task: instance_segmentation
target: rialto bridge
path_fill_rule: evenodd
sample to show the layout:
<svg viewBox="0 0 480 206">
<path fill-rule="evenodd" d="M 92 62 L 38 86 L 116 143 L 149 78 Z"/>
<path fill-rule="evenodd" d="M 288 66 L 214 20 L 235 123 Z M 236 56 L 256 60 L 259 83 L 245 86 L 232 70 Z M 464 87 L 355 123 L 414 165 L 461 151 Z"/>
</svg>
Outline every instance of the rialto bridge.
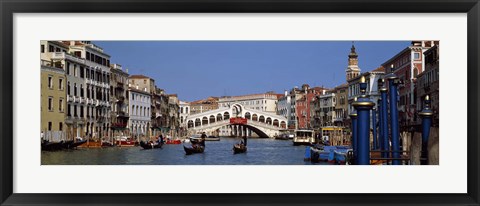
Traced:
<svg viewBox="0 0 480 206">
<path fill-rule="evenodd" d="M 231 136 L 255 136 L 255 134 L 259 137 L 265 138 L 272 137 L 279 134 L 279 131 L 286 128 L 287 119 L 285 117 L 263 111 L 249 109 L 245 108 L 240 104 L 234 104 L 228 108 L 221 108 L 193 115 L 187 117 L 185 121 L 187 125 L 189 135 L 204 132 L 208 135 Z"/>
</svg>

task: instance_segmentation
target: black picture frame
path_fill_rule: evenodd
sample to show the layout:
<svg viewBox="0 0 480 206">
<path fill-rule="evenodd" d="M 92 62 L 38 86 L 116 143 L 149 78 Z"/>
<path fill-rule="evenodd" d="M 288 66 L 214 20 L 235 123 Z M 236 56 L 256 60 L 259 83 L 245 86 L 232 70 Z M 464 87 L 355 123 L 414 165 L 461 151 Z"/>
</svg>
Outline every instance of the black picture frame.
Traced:
<svg viewBox="0 0 480 206">
<path fill-rule="evenodd" d="M 478 119 L 479 79 L 479 18 L 480 8 L 478 0 L 422 0 L 412 1 L 390 0 L 335 0 L 233 0 L 229 1 L 213 0 L 145 0 L 141 1 L 129 0 L 76 0 L 72 1 L 60 0 L 0 0 L 1 20 L 0 44 L 1 80 L 0 98 L 1 102 L 0 112 L 2 119 L 0 126 L 0 154 L 1 168 L 0 183 L 1 205 L 161 205 L 294 205 L 316 205 L 320 204 L 337 205 L 404 205 L 408 204 L 413 205 L 479 205 L 479 135 L 478 131 L 480 127 Z M 333 12 L 364 13 L 467 13 L 468 17 L 468 151 L 468 189 L 466 194 L 350 194 L 273 194 L 269 193 L 261 194 L 25 194 L 13 193 L 13 118 L 13 59 L 13 14 L 18 13 L 80 13 L 84 12 L 103 13 L 147 13 L 159 12 L 174 13 L 206 12 L 267 13 L 329 13 Z M 382 182 L 377 182 L 378 186 L 383 186 Z"/>
</svg>

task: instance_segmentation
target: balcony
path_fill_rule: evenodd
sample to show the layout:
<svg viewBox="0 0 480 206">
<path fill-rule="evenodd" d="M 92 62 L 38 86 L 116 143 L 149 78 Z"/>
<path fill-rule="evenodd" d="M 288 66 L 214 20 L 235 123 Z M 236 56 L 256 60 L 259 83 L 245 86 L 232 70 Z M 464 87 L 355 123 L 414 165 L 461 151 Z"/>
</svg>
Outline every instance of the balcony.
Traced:
<svg viewBox="0 0 480 206">
<path fill-rule="evenodd" d="M 85 60 L 81 58 L 75 56 L 62 52 L 55 52 L 53 53 L 52 54 L 52 59 L 65 59 L 74 62 L 82 64 L 85 64 Z"/>
<path fill-rule="evenodd" d="M 83 104 L 84 103 L 84 99 L 81 97 L 78 98 L 78 103 Z"/>
<path fill-rule="evenodd" d="M 69 95 L 67 95 L 67 102 L 73 102 L 74 101 L 74 97 Z"/>
</svg>

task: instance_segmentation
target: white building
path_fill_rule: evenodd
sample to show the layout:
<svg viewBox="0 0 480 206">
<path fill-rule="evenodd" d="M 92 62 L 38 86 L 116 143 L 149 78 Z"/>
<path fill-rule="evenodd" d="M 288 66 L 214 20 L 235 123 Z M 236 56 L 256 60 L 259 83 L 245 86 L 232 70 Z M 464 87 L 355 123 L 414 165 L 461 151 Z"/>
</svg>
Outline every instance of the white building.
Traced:
<svg viewBox="0 0 480 206">
<path fill-rule="evenodd" d="M 140 90 L 136 88 L 131 87 L 128 89 L 129 95 L 128 93 L 129 103 L 129 113 L 130 119 L 129 117 L 128 127 L 130 130 L 132 135 L 138 140 L 148 137 L 148 133 L 151 125 L 150 120 L 151 122 L 151 110 L 150 112 L 151 104 L 151 96 L 149 92 L 145 89 L 144 90 Z"/>
<path fill-rule="evenodd" d="M 291 113 L 291 97 L 287 90 L 284 95 L 278 99 L 277 110 L 277 114 L 286 117 L 287 119 L 290 117 Z"/>
<path fill-rule="evenodd" d="M 260 94 L 256 94 L 237 96 L 228 96 L 219 98 L 218 104 L 220 108 L 228 108 L 232 105 L 236 103 L 240 104 L 244 107 L 250 109 L 263 111 L 273 113 L 277 113 L 277 101 L 278 103 L 277 94 L 269 93 Z"/>
<path fill-rule="evenodd" d="M 82 90 L 86 95 L 87 106 L 86 107 L 87 119 L 86 126 L 88 134 L 93 132 L 93 136 L 99 135 L 98 138 L 111 137 L 113 134 L 110 128 L 111 126 L 111 110 L 110 87 L 110 56 L 104 52 L 102 48 L 95 45 L 88 41 L 64 41 L 64 43 L 69 45 L 69 52 L 74 56 L 79 57 L 85 60 L 86 67 L 84 73 L 85 78 L 83 84 L 85 85 Z M 81 77 L 84 74 L 80 74 Z"/>
<path fill-rule="evenodd" d="M 187 128 L 187 124 L 185 120 L 187 119 L 190 114 L 190 102 L 180 101 L 179 106 L 180 104 L 180 112 L 179 110 L 180 118 L 180 127 L 182 127 Z"/>
</svg>

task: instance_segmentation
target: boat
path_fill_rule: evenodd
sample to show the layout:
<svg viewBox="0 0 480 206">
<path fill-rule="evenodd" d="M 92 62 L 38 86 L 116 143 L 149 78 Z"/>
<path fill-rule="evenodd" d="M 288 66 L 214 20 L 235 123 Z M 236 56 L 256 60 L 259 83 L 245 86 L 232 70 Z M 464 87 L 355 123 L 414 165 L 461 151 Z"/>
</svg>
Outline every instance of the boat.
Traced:
<svg viewBox="0 0 480 206">
<path fill-rule="evenodd" d="M 233 152 L 234 154 L 245 153 L 247 151 L 247 147 L 245 145 L 241 144 L 235 144 L 233 147 Z"/>
<path fill-rule="evenodd" d="M 293 139 L 293 144 L 294 146 L 303 145 L 311 145 L 315 143 L 315 138 L 314 131 L 312 130 L 295 130 L 295 136 Z"/>
<path fill-rule="evenodd" d="M 289 140 L 289 135 L 287 134 L 282 134 L 278 136 L 275 136 L 275 140 Z"/>
<path fill-rule="evenodd" d="M 101 147 L 112 147 L 115 145 L 111 142 L 107 141 L 102 141 L 101 143 Z"/>
<path fill-rule="evenodd" d="M 184 144 L 183 146 L 186 153 L 186 155 L 190 155 L 196 153 L 203 153 L 205 148 L 204 146 L 196 145 L 198 146 L 186 147 Z"/>
<path fill-rule="evenodd" d="M 220 138 L 215 136 L 208 136 L 208 137 L 204 139 L 207 141 L 220 141 Z"/>
<path fill-rule="evenodd" d="M 310 153 L 311 151 L 310 157 L 310 161 L 315 163 L 323 161 L 325 162 L 333 159 L 333 151 L 329 151 L 319 148 L 310 147 Z"/>
<path fill-rule="evenodd" d="M 115 138 L 115 145 L 119 146 L 120 147 L 131 147 L 135 146 L 135 140 L 133 140 L 133 139 L 126 136 L 118 136 L 116 137 Z"/>
<path fill-rule="evenodd" d="M 75 148 L 79 146 L 80 145 L 85 144 L 83 143 L 87 142 L 87 140 L 77 140 L 76 142 L 72 143 L 73 144 L 69 147 L 71 148 Z"/>
<path fill-rule="evenodd" d="M 177 139 L 174 140 L 168 139 L 167 140 L 165 143 L 166 144 L 180 144 L 183 142 L 181 140 Z"/>
<path fill-rule="evenodd" d="M 158 142 L 151 142 L 153 141 L 147 142 L 142 141 L 141 140 L 140 145 L 143 149 L 154 149 L 161 148 L 163 144 Z"/>
<path fill-rule="evenodd" d="M 59 142 L 51 142 L 47 140 L 43 140 L 41 144 L 41 150 L 46 151 L 54 151 L 63 149 L 63 140 Z"/>
<path fill-rule="evenodd" d="M 198 142 L 201 138 L 201 134 L 197 134 L 199 135 L 192 135 L 194 136 L 190 137 L 190 141 L 193 142 Z M 220 141 L 220 138 L 218 137 L 213 136 L 209 136 L 205 138 L 205 141 Z"/>
</svg>

